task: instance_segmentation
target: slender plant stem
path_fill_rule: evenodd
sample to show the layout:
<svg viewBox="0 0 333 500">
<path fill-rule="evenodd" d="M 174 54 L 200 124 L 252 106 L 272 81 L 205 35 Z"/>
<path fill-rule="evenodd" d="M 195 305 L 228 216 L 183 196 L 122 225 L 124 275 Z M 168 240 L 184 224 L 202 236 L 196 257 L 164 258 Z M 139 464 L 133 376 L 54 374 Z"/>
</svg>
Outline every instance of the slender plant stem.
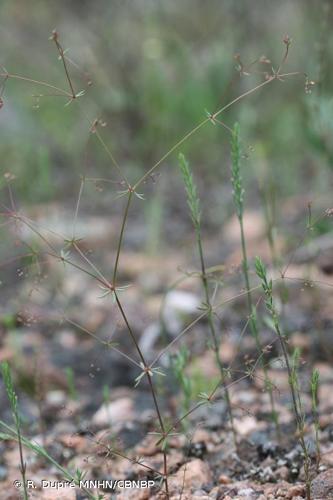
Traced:
<svg viewBox="0 0 333 500">
<path fill-rule="evenodd" d="M 142 362 L 144 369 L 145 374 L 147 378 L 154 404 L 156 412 L 160 427 L 161 433 L 164 439 L 166 436 L 165 428 L 161 412 L 159 406 L 149 367 L 146 362 L 133 331 L 130 325 L 127 317 L 118 296 L 117 292 L 115 290 L 114 294 L 119 310 L 122 316 L 127 328 L 130 335 L 132 339 L 138 354 Z M 165 491 L 167 498 L 169 498 L 168 475 L 168 470 L 167 457 L 166 450 L 162 447 L 164 475 L 164 479 Z"/>
<path fill-rule="evenodd" d="M 74 476 L 66 469 L 48 454 L 46 450 L 42 447 L 37 444 L 33 441 L 31 441 L 23 436 L 21 436 L 21 440 L 23 445 L 27 448 L 34 451 L 38 455 L 44 458 L 54 465 L 64 476 L 68 480 L 74 483 L 84 491 L 87 496 L 92 500 L 96 500 L 96 498 L 88 489 L 83 486 L 80 486 L 80 483 L 76 477 Z M 11 427 L 1 420 L 0 419 L 0 424 L 10 435 L 13 439 L 18 440 L 17 431 Z"/>
<path fill-rule="evenodd" d="M 256 272 L 261 281 L 266 299 L 265 303 L 266 307 L 270 314 L 273 322 L 274 328 L 278 338 L 287 370 L 289 385 L 297 431 L 299 435 L 299 440 L 304 456 L 304 467 L 306 483 L 306 492 L 307 500 L 311 500 L 311 494 L 310 465 L 310 459 L 304 437 L 304 424 L 301 413 L 302 408 L 301 405 L 299 389 L 296 378 L 296 367 L 292 370 L 290 363 L 285 338 L 281 331 L 278 314 L 273 299 L 273 289 L 272 280 L 268 280 L 266 268 L 261 259 L 257 257 L 256 260 Z"/>
<path fill-rule="evenodd" d="M 90 125 L 90 129 L 97 138 L 107 155 L 110 159 L 113 165 L 118 172 L 122 180 L 128 189 L 132 188 L 131 187 L 126 177 L 114 155 L 104 140 L 99 130 L 99 122 L 97 119 L 91 120 L 85 110 L 85 106 L 78 100 L 77 100 L 76 104 L 79 105 L 81 111 L 88 124 Z"/>
<path fill-rule="evenodd" d="M 288 48 L 276 74 L 272 75 L 266 80 L 238 96 L 222 107 L 211 116 L 202 121 L 190 131 L 172 147 L 138 180 L 134 187 L 130 186 L 116 161 L 98 132 L 97 136 L 99 141 L 107 152 L 112 162 L 120 172 L 128 188 L 128 196 L 122 221 L 117 248 L 112 280 L 112 284 L 105 282 L 104 278 L 90 261 L 85 258 L 86 262 L 97 272 L 97 276 L 89 271 L 70 261 L 62 255 L 60 257 L 55 249 L 42 234 L 26 221 L 21 220 L 45 242 L 52 251 L 52 255 L 63 262 L 71 265 L 90 276 L 113 292 L 117 305 L 143 366 L 143 371 L 147 378 L 149 387 L 151 392 L 163 441 L 167 437 L 161 411 L 158 402 L 155 389 L 152 380 L 151 366 L 147 364 L 120 300 L 116 288 L 119 262 L 126 225 L 133 194 L 136 190 L 158 167 L 166 159 L 186 141 L 210 121 L 215 119 L 234 104 L 275 80 L 281 79 L 285 75 L 281 75 L 280 71 L 288 55 Z M 200 226 L 197 230 L 198 247 L 201 265 L 201 277 L 206 299 L 208 321 L 213 340 L 215 356 L 221 373 L 221 380 L 224 387 L 232 428 L 233 423 L 230 400 L 226 380 L 226 373 L 219 355 L 218 345 L 213 316 L 213 307 L 210 299 L 207 275 L 206 271 L 200 231 Z M 15 78 L 47 87 L 73 100 L 80 96 L 75 91 L 67 65 L 64 51 L 58 39 L 58 34 L 54 32 L 52 38 L 55 43 L 62 62 L 71 93 L 47 83 L 7 73 L 0 75 L 9 78 Z M 167 456 L 164 445 L 162 447 L 164 466 L 164 475 L 165 493 L 169 497 Z M 83 256 L 77 244 L 75 249 Z M 233 427 L 234 440 L 236 445 L 236 435 Z"/>
<path fill-rule="evenodd" d="M 215 327 L 214 323 L 212 306 L 209 294 L 208 283 L 206 272 L 203 250 L 201 238 L 200 229 L 197 235 L 197 241 L 199 252 L 202 276 L 202 280 L 208 312 L 207 316 L 212 339 L 213 341 L 213 348 L 217 365 L 220 371 L 222 382 L 224 388 L 227 407 L 235 447 L 237 450 L 237 436 L 235 428 L 230 395 L 226 382 L 227 372 L 224 367 L 219 353 L 219 349 Z"/>
<path fill-rule="evenodd" d="M 76 95 L 67 66 L 66 60 L 64 56 L 64 51 L 59 41 L 57 32 L 55 30 L 52 35 L 52 39 L 54 42 L 56 46 L 63 64 L 64 69 L 66 76 L 71 92 L 71 96 L 74 100 L 76 97 Z"/>
<path fill-rule="evenodd" d="M 299 439 L 303 453 L 304 457 L 304 467 L 306 487 L 306 494 L 307 500 L 311 500 L 311 491 L 310 468 L 310 459 L 304 437 L 304 424 L 301 413 L 300 414 L 301 403 L 300 399 L 299 388 L 296 388 L 292 370 L 290 364 L 284 336 L 281 331 L 278 320 L 276 315 L 274 323 L 276 332 L 279 338 L 281 346 L 287 369 L 289 385 L 292 398 L 294 412 L 296 420 L 298 435 L 299 433 Z"/>
<path fill-rule="evenodd" d="M 141 368 L 141 365 L 135 360 L 117 348 L 110 342 L 106 340 L 103 340 L 94 333 L 89 330 L 76 322 L 66 317 L 62 318 L 70 324 L 74 326 L 80 330 L 81 331 L 87 334 L 103 345 L 104 345 L 126 359 L 131 363 L 138 367 L 139 368 Z"/>
<path fill-rule="evenodd" d="M 242 267 L 245 284 L 248 311 L 251 333 L 255 340 L 257 350 L 260 356 L 261 364 L 263 369 L 265 382 L 265 387 L 268 391 L 271 405 L 271 416 L 274 423 L 278 441 L 281 437 L 277 414 L 275 408 L 272 388 L 272 384 L 269 378 L 266 366 L 266 354 L 261 345 L 259 335 L 256 316 L 256 310 L 253 305 L 249 274 L 249 268 L 244 227 L 244 222 L 243 218 L 244 212 L 244 195 L 245 191 L 243 187 L 243 182 L 241 172 L 241 158 L 240 135 L 240 128 L 238 122 L 233 126 L 231 143 L 232 173 L 233 197 L 240 229 L 242 256 Z"/>
<path fill-rule="evenodd" d="M 212 118 L 208 117 L 191 130 L 160 158 L 136 183 L 133 188 L 135 190 L 159 167 L 162 162 L 166 159 L 193 135 L 205 125 L 210 122 Z M 213 119 L 229 108 L 234 104 L 263 87 L 275 80 L 276 78 L 272 76 L 272 77 L 240 95 L 221 108 L 212 115 Z"/>
<path fill-rule="evenodd" d="M 118 268 L 120 254 L 122 245 L 125 228 L 128 216 L 130 206 L 133 194 L 133 190 L 131 188 L 128 193 L 127 203 L 126 204 L 121 227 L 119 239 L 117 247 L 115 263 L 114 268 L 112 281 L 113 283 L 113 287 L 116 288 L 116 283 Z"/>
<path fill-rule="evenodd" d="M 102 136 L 97 127 L 96 126 L 95 134 L 98 140 L 107 154 L 111 160 L 114 166 L 117 170 L 128 188 L 130 187 L 130 185 L 126 177 L 121 168 L 110 149 L 105 142 Z"/>
<path fill-rule="evenodd" d="M 225 395 L 230 422 L 235 446 L 237 450 L 237 441 L 233 418 L 230 396 L 226 383 L 226 378 L 228 374 L 224 367 L 219 354 L 219 347 L 214 322 L 212 305 L 209 293 L 208 281 L 203 250 L 201 228 L 201 216 L 200 201 L 190 167 L 184 155 L 180 154 L 179 157 L 179 163 L 182 174 L 186 192 L 188 205 L 196 237 L 201 270 L 201 280 L 205 298 L 205 307 L 207 310 L 207 314 L 208 322 L 213 344 L 213 349 L 217 366 L 220 372 L 222 383 L 225 389 Z"/>
<path fill-rule="evenodd" d="M 61 93 L 62 96 L 67 97 L 72 97 L 72 96 L 69 92 L 51 84 L 46 82 L 15 74 L 7 73 L 0 73 L 0 77 L 6 77 L 9 79 L 15 79 L 42 86 L 46 87 Z"/>
<path fill-rule="evenodd" d="M 274 424 L 278 441 L 281 441 L 281 431 L 278 418 L 278 415 L 276 411 L 273 393 L 272 384 L 268 374 L 267 367 L 266 353 L 263 350 L 260 342 L 255 310 L 253 305 L 251 289 L 249 277 L 249 270 L 244 230 L 243 215 L 239 219 L 243 260 L 243 272 L 245 281 L 248 310 L 250 318 L 250 328 L 256 344 L 257 352 L 262 353 L 261 364 L 263 369 L 264 375 L 265 387 L 268 391 L 271 409 L 271 417 Z"/>
<path fill-rule="evenodd" d="M 23 453 L 22 438 L 21 434 L 20 425 L 17 425 L 17 432 L 18 442 L 20 461 L 20 469 L 22 477 L 23 488 L 24 494 L 24 500 L 28 500 L 29 498 L 27 489 L 26 478 L 26 464 L 24 460 Z"/>
<path fill-rule="evenodd" d="M 152 379 L 150 368 L 147 363 L 132 329 L 128 319 L 118 296 L 116 288 L 116 284 L 119 259 L 122 246 L 124 233 L 129 211 L 130 206 L 134 190 L 129 189 L 128 196 L 121 227 L 117 248 L 116 257 L 112 281 L 114 294 L 117 305 L 125 323 L 128 331 L 131 337 L 143 366 L 144 371 L 147 378 L 154 404 L 162 436 L 165 436 L 165 428 Z M 168 474 L 168 467 L 166 450 L 162 447 L 163 460 L 164 480 L 165 492 L 168 499 L 169 497 Z"/>
<path fill-rule="evenodd" d="M 320 464 L 321 458 L 321 451 L 319 437 L 320 424 L 319 421 L 319 399 L 318 395 L 319 391 L 319 372 L 316 368 L 312 373 L 311 380 L 311 388 L 312 410 L 314 421 L 315 434 L 316 450 L 316 464 L 317 472 L 319 473 Z"/>
</svg>

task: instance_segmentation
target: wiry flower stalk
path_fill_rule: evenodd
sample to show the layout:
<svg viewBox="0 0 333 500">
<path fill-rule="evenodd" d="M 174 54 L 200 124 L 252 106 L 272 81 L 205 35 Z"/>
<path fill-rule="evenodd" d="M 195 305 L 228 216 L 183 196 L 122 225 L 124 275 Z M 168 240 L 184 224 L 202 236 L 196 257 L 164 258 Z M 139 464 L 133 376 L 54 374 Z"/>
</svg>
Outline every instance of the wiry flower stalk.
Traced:
<svg viewBox="0 0 333 500">
<path fill-rule="evenodd" d="M 209 287 L 204 256 L 201 231 L 201 216 L 200 201 L 189 164 L 183 154 L 179 154 L 179 163 L 185 186 L 187 201 L 196 237 L 201 269 L 201 277 L 202 285 L 205 297 L 205 308 L 207 308 L 207 314 L 208 322 L 213 344 L 213 349 L 215 356 L 216 363 L 221 375 L 222 384 L 224 388 L 225 397 L 235 446 L 237 449 L 237 437 L 234 425 L 233 413 L 231 403 L 230 393 L 227 384 L 228 371 L 224 366 L 219 354 L 219 346 L 214 322 L 212 305 L 209 293 Z"/>
<path fill-rule="evenodd" d="M 237 122 L 232 131 L 231 147 L 232 169 L 232 175 L 233 197 L 240 228 L 241 243 L 242 251 L 242 267 L 247 295 L 247 300 L 248 312 L 250 320 L 250 329 L 255 341 L 257 350 L 261 358 L 261 364 L 264 374 L 264 379 L 265 387 L 268 392 L 271 406 L 271 417 L 275 427 L 277 438 L 279 441 L 281 437 L 277 412 L 276 412 L 273 394 L 273 386 L 268 374 L 267 367 L 267 355 L 261 345 L 257 321 L 256 310 L 253 303 L 249 275 L 249 268 L 243 219 L 244 209 L 244 195 L 245 191 L 243 187 L 243 183 L 240 168 L 241 153 L 240 142 L 240 128 Z"/>
<path fill-rule="evenodd" d="M 272 280 L 268 280 L 266 268 L 264 264 L 258 256 L 255 263 L 256 272 L 261 281 L 265 296 L 265 305 L 271 316 L 273 322 L 274 328 L 279 340 L 288 375 L 288 380 L 292 402 L 295 421 L 300 443 L 304 457 L 304 468 L 306 483 L 306 492 L 307 500 L 311 500 L 310 459 L 304 436 L 305 429 L 304 420 L 304 414 L 301 402 L 299 385 L 298 381 L 297 372 L 299 361 L 299 351 L 295 350 L 291 366 L 286 345 L 286 340 L 281 330 L 277 310 L 274 303 L 273 294 L 273 287 Z"/>
</svg>

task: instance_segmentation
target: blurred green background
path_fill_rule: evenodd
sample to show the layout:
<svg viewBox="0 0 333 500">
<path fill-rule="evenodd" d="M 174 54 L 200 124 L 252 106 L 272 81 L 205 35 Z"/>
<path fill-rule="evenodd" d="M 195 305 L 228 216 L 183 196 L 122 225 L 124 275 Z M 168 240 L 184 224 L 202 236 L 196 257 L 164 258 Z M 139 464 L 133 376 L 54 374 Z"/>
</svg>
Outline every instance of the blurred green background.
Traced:
<svg viewBox="0 0 333 500">
<path fill-rule="evenodd" d="M 245 0 L 237 2 L 233 0 L 167 0 L 99 0 L 92 2 L 86 0 L 47 2 L 40 0 L 2 0 L 0 6 L 1 40 L 1 64 L 9 72 L 43 80 L 67 89 L 62 63 L 49 36 L 56 27 L 66 54 L 81 69 L 69 64 L 76 91 L 86 88 L 87 78 L 93 82 L 79 102 L 65 107 L 65 101 L 58 97 L 45 97 L 38 101 L 31 95 L 46 91 L 40 87 L 12 79 L 6 83 L 0 117 L 1 174 L 9 172 L 16 176 L 15 193 L 22 204 L 70 199 L 77 196 L 80 174 L 117 179 L 107 156 L 94 137 L 88 144 L 90 122 L 98 116 L 108 124 L 100 132 L 133 183 L 183 135 L 205 117 L 206 110 L 213 111 L 260 81 L 260 75 L 238 77 L 234 54 L 239 53 L 242 61 L 248 63 L 265 54 L 277 69 L 284 50 L 283 37 L 287 33 L 293 40 L 285 71 L 301 71 L 318 83 L 310 95 L 305 92 L 303 75 L 286 82 L 275 82 L 234 106 L 221 118 L 231 127 L 236 119 L 241 123 L 243 138 L 250 154 L 245 171 L 254 203 L 258 175 L 281 195 L 330 193 L 332 186 L 333 147 L 331 137 L 333 128 L 332 67 L 333 36 L 331 30 L 333 10 L 327 1 L 285 0 Z M 194 170 L 206 190 L 219 186 L 218 197 L 231 187 L 223 183 L 229 180 L 229 133 L 220 127 L 209 124 L 180 148 L 191 160 Z M 176 155 L 172 155 L 160 171 L 170 184 L 175 176 Z M 98 198 L 95 190 L 90 196 Z"/>
</svg>

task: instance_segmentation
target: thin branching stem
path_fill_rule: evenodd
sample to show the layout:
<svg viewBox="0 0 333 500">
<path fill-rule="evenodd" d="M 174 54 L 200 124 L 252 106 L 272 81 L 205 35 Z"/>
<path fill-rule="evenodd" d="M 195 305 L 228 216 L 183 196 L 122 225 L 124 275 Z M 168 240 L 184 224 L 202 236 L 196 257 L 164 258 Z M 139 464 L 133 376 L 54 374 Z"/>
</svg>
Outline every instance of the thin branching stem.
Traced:
<svg viewBox="0 0 333 500">
<path fill-rule="evenodd" d="M 165 428 L 162 416 L 152 379 L 150 368 L 147 364 L 130 324 L 122 305 L 119 299 L 117 292 L 115 290 L 114 294 L 117 305 L 130 335 L 143 365 L 145 374 L 147 378 L 154 404 L 157 416 L 159 423 L 161 433 L 164 438 L 165 435 Z M 162 447 L 164 473 L 163 477 L 164 481 L 166 495 L 169 499 L 168 474 L 168 470 L 167 457 L 166 450 Z"/>
<path fill-rule="evenodd" d="M 211 117 L 208 117 L 191 130 L 170 149 L 140 178 L 134 186 L 133 189 L 136 190 L 165 160 L 185 142 L 205 125 L 211 121 Z M 229 108 L 234 104 L 263 87 L 275 80 L 275 77 L 272 77 L 240 95 L 221 108 L 212 115 L 214 119 Z"/>
<path fill-rule="evenodd" d="M 306 495 L 308 500 L 311 499 L 310 460 L 310 459 L 304 437 L 304 420 L 302 416 L 302 410 L 296 372 L 297 364 L 295 361 L 293 368 L 291 366 L 287 349 L 285 336 L 283 334 L 280 327 L 279 317 L 274 303 L 273 294 L 273 290 L 272 279 L 268 281 L 266 267 L 258 256 L 256 259 L 256 272 L 261 281 L 265 297 L 265 305 L 271 316 L 276 334 L 278 338 L 287 370 L 289 385 L 297 431 L 299 435 L 299 440 L 304 456 L 304 467 L 306 483 Z"/>
<path fill-rule="evenodd" d="M 241 158 L 240 135 L 240 128 L 237 122 L 232 131 L 231 147 L 232 169 L 232 175 L 233 197 L 240 229 L 242 256 L 242 267 L 245 284 L 247 302 L 250 328 L 255 341 L 257 350 L 261 357 L 261 362 L 264 374 L 265 382 L 265 387 L 268 391 L 271 408 L 271 417 L 274 424 L 278 441 L 281 441 L 281 433 L 278 419 L 278 415 L 275 409 L 275 405 L 271 380 L 270 380 L 266 366 L 267 365 L 266 354 L 261 345 L 258 328 L 256 310 L 253 304 L 249 273 L 249 268 L 244 227 L 244 195 L 245 191 L 243 187 L 243 182 L 241 172 Z"/>
<path fill-rule="evenodd" d="M 73 245 L 77 251 L 93 270 L 96 274 L 74 263 L 61 253 L 61 256 L 56 249 L 39 230 L 26 220 L 16 215 L 12 218 L 19 220 L 28 226 L 52 251 L 47 253 L 64 263 L 69 264 L 94 279 L 112 292 L 121 315 L 141 361 L 140 366 L 147 379 L 153 400 L 160 428 L 160 433 L 164 444 L 170 432 L 166 430 L 161 411 L 152 379 L 152 366 L 147 364 L 118 295 L 116 286 L 118 274 L 119 261 L 123 244 L 124 234 L 133 195 L 138 187 L 175 151 L 206 124 L 216 118 L 233 105 L 277 79 L 281 81 L 283 77 L 299 74 L 298 72 L 281 74 L 281 69 L 288 56 L 289 45 L 287 44 L 286 51 L 277 72 L 273 72 L 267 79 L 232 100 L 219 109 L 212 115 L 202 121 L 186 134 L 163 155 L 137 182 L 132 188 L 128 182 L 119 165 L 95 126 L 94 132 L 127 186 L 128 195 L 121 226 L 116 252 L 115 262 L 113 271 L 112 284 L 107 281 L 97 268 L 84 254 L 80 249 L 74 239 L 76 218 L 83 187 L 83 180 L 80 189 L 79 197 L 73 227 Z M 188 327 L 176 337 L 176 341 L 202 317 L 207 315 L 210 330 L 212 335 L 216 360 L 221 372 L 221 380 L 218 385 L 222 384 L 227 395 L 229 390 L 226 381 L 226 373 L 219 355 L 218 345 L 213 316 L 213 311 L 220 305 L 213 305 L 209 293 L 208 279 L 205 263 L 199 224 L 196 229 L 201 269 L 201 276 L 206 302 L 206 310 Z M 0 73 L 5 79 L 14 78 L 49 88 L 70 99 L 70 103 L 83 93 L 76 94 L 74 87 L 67 65 L 63 48 L 59 42 L 57 33 L 53 32 L 52 39 L 55 43 L 63 65 L 70 92 L 44 82 L 7 73 Z M 163 476 L 166 496 L 169 497 L 167 453 L 163 444 L 162 449 L 164 465 L 164 472 Z M 232 423 L 231 403 L 228 395 L 227 400 L 231 423 Z M 218 387 L 207 398 L 208 403 L 212 400 Z M 197 404 L 192 411 L 206 403 L 202 402 Z M 250 294 L 250 284 L 248 283 L 246 294 Z M 165 353 L 166 349 L 155 360 L 153 364 Z M 127 355 L 128 360 L 134 362 Z M 180 421 L 188 416 L 184 415 Z M 173 345 L 172 341 L 167 348 Z M 244 295 L 238 293 L 238 297 Z M 246 374 L 247 377 L 254 374 Z M 232 297 L 229 301 L 236 298 Z M 236 437 L 234 432 L 235 443 Z"/>
<path fill-rule="evenodd" d="M 0 77 L 6 77 L 9 79 L 15 79 L 42 86 L 55 90 L 65 97 L 72 97 L 72 96 L 69 92 L 49 83 L 40 80 L 36 80 L 31 78 L 15 74 L 9 73 L 0 73 Z"/>
<path fill-rule="evenodd" d="M 226 383 L 228 372 L 224 367 L 220 357 L 219 348 L 213 315 L 212 305 L 209 293 L 209 288 L 203 249 L 201 230 L 201 216 L 200 201 L 190 167 L 183 154 L 179 154 L 179 163 L 183 178 L 187 197 L 187 203 L 189 207 L 191 217 L 195 232 L 200 263 L 201 271 L 201 280 L 205 298 L 205 302 L 204 306 L 207 310 L 207 317 L 213 345 L 213 349 L 216 362 L 218 368 L 222 379 L 222 384 L 225 390 L 225 398 L 233 436 L 234 444 L 237 450 L 237 438 L 235 429 L 230 396 Z"/>
<path fill-rule="evenodd" d="M 71 96 L 74 100 L 76 97 L 76 95 L 72 81 L 68 70 L 66 60 L 64 55 L 64 51 L 59 41 L 58 33 L 54 30 L 52 34 L 52 39 L 54 42 L 56 46 L 59 53 L 59 55 L 63 64 L 64 69 L 66 76 L 71 92 Z"/>
<path fill-rule="evenodd" d="M 116 256 L 112 280 L 114 289 L 116 286 L 117 274 L 120 255 L 121 250 L 122 246 L 124 233 L 129 211 L 130 206 L 133 194 L 133 190 L 131 188 L 128 192 L 128 196 L 122 221 L 120 233 L 116 252 Z"/>
</svg>

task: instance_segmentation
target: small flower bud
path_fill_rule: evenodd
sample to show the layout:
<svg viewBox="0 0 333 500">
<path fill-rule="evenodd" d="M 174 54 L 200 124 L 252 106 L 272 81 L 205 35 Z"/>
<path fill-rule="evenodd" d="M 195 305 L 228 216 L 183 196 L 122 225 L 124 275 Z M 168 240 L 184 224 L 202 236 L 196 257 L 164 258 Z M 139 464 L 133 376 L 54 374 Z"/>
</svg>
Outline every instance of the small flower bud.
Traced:
<svg viewBox="0 0 333 500">
<path fill-rule="evenodd" d="M 292 39 L 288 36 L 290 35 L 285 35 L 283 39 L 283 43 L 288 47 L 290 46 Z"/>
<path fill-rule="evenodd" d="M 58 36 L 59 38 L 58 32 L 54 29 L 52 32 L 52 33 L 49 39 L 53 41 L 58 41 Z"/>
</svg>

